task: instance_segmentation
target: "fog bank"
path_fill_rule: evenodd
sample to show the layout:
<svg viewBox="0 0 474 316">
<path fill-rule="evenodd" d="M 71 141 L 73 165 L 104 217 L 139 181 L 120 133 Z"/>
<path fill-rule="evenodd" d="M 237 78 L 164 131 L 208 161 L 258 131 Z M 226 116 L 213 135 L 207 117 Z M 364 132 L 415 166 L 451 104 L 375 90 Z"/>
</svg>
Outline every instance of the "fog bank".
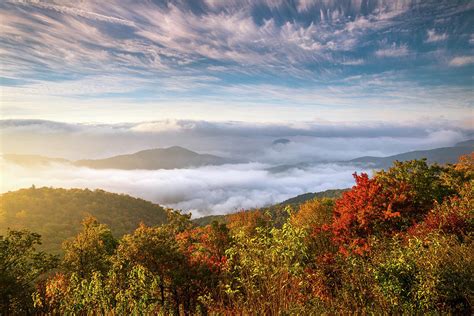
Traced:
<svg viewBox="0 0 474 316">
<path fill-rule="evenodd" d="M 194 217 L 212 214 L 221 214 L 233 212 L 238 210 L 274 204 L 303 193 L 322 191 L 327 189 L 346 188 L 353 185 L 352 172 L 359 171 L 356 167 L 332 163 L 318 164 L 303 170 L 295 168 L 281 173 L 271 173 L 266 170 L 270 165 L 259 163 L 213 166 L 191 169 L 157 170 L 99 170 L 56 164 L 46 167 L 32 169 L 9 163 L 2 160 L 0 166 L 3 171 L 1 187 L 2 192 L 32 186 L 48 186 L 66 188 L 78 188 L 101 189 L 112 192 L 123 193 L 155 202 L 170 207 L 192 212 Z"/>
</svg>

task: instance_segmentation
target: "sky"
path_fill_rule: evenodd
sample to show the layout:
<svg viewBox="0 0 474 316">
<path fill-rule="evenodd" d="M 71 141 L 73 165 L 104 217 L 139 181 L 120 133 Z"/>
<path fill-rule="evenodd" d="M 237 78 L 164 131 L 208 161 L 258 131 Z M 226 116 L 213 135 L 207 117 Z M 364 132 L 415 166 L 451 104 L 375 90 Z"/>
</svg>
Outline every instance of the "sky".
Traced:
<svg viewBox="0 0 474 316">
<path fill-rule="evenodd" d="M 112 123 L 178 120 L 217 122 L 317 122 L 328 124 L 332 122 L 382 122 L 386 124 L 410 124 L 415 127 L 421 122 L 444 121 L 448 124 L 472 129 L 474 100 L 473 84 L 474 64 L 474 1 L 346 0 L 251 0 L 128 1 L 124 0 L 96 1 L 49 1 L 7 0 L 0 3 L 1 38 L 0 49 L 1 118 L 12 120 L 31 119 L 73 123 Z"/>
</svg>

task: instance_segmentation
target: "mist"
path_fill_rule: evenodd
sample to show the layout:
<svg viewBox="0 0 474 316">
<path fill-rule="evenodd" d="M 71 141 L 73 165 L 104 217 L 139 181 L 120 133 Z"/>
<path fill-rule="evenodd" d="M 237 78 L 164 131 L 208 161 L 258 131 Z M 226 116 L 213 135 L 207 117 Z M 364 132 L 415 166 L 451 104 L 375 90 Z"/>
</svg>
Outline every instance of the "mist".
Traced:
<svg viewBox="0 0 474 316">
<path fill-rule="evenodd" d="M 452 145 L 473 136 L 472 126 L 449 121 L 394 123 L 372 122 L 351 123 L 317 122 L 277 123 L 220 122 L 176 120 L 114 124 L 68 123 L 39 120 L 4 120 L 0 122 L 1 153 L 32 154 L 64 158 L 72 160 L 102 158 L 158 147 L 182 146 L 197 152 L 222 156 L 243 163 L 172 170 L 97 170 L 65 164 L 53 164 L 35 168 L 29 168 L 1 160 L 1 192 L 32 186 L 101 189 L 112 192 L 124 193 L 187 212 L 191 211 L 194 217 L 211 214 L 221 214 L 274 204 L 303 193 L 351 187 L 353 183 L 352 173 L 371 170 L 339 162 L 363 156 L 386 156 L 413 150 L 428 149 Z M 278 174 L 267 170 L 278 165 L 296 165 L 294 167 Z M 273 143 L 279 138 L 285 142 Z"/>
<path fill-rule="evenodd" d="M 3 171 L 1 189 L 4 192 L 32 186 L 41 187 L 81 188 L 100 189 L 117 193 L 123 193 L 138 197 L 169 207 L 192 213 L 194 217 L 213 214 L 223 214 L 246 209 L 274 204 L 303 193 L 322 191 L 327 189 L 346 188 L 353 185 L 352 173 L 356 171 L 368 171 L 358 169 L 354 166 L 331 163 L 318 164 L 304 169 L 295 168 L 279 173 L 273 173 L 266 170 L 271 165 L 259 163 L 252 163 L 202 167 L 193 169 L 153 170 L 98 170 L 59 164 L 54 164 L 37 168 L 22 167 L 2 160 L 0 166 Z"/>
<path fill-rule="evenodd" d="M 457 142 L 468 139 L 474 135 L 472 125 L 451 121 L 418 121 L 402 123 L 367 122 L 353 123 L 324 121 L 277 123 L 221 122 L 177 120 L 167 120 L 148 122 L 115 124 L 67 123 L 38 120 L 0 120 L 1 153 L 32 154 L 64 158 L 73 160 L 82 159 L 104 158 L 120 154 L 128 154 L 141 150 L 160 147 L 181 146 L 202 153 L 207 153 L 243 161 L 273 164 L 290 164 L 308 161 L 322 162 L 348 160 L 366 155 L 386 156 L 408 151 L 450 146 Z M 288 144 L 273 146 L 273 141 L 280 138 L 291 140 Z"/>
</svg>

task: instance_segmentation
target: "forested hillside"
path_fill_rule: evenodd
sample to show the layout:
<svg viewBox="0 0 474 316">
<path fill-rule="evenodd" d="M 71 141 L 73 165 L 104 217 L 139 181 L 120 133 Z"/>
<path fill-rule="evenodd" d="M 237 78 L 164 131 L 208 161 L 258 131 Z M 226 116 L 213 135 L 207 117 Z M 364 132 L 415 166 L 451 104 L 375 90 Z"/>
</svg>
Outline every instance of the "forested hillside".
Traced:
<svg viewBox="0 0 474 316">
<path fill-rule="evenodd" d="M 266 213 L 269 215 L 276 226 L 281 226 L 287 219 L 289 215 L 288 211 L 297 210 L 304 202 L 318 198 L 335 198 L 340 197 L 345 190 L 343 189 L 333 189 L 320 192 L 308 193 L 302 194 L 284 201 L 280 203 L 259 209 L 258 211 L 262 213 Z M 201 226 L 205 226 L 210 224 L 214 221 L 221 223 L 227 223 L 232 214 L 228 215 L 210 215 L 194 219 L 193 222 Z M 249 211 L 256 211 L 254 210 L 246 210 Z"/>
<path fill-rule="evenodd" d="M 473 249 L 474 219 L 474 154 L 462 157 L 456 165 L 430 165 L 424 160 L 397 162 L 388 170 L 376 172 L 372 178 L 365 174 L 354 174 L 355 185 L 338 197 L 315 198 L 300 204 L 281 226 L 267 211 L 255 210 L 230 214 L 224 224 L 214 223 L 198 228 L 188 216 L 169 210 L 167 223 L 160 226 L 141 225 L 121 238 L 114 237 L 110 228 L 102 222 L 111 222 L 110 217 L 99 220 L 89 216 L 82 221 L 82 228 L 76 236 L 63 244 L 63 258 L 49 256 L 34 249 L 41 237 L 28 231 L 11 231 L 0 238 L 0 278 L 4 285 L 0 289 L 0 312 L 7 315 L 20 313 L 87 314 L 205 315 L 210 314 L 240 315 L 401 314 L 472 314 L 474 301 L 474 253 Z M 28 194 L 17 194 L 19 206 L 33 204 L 35 194 L 53 194 L 51 189 L 29 189 Z M 80 191 L 83 195 L 116 197 L 102 192 Z M 51 203 L 41 205 L 51 207 L 51 216 L 63 205 L 55 206 Z M 67 204 L 65 189 L 56 201 Z M 83 199 L 70 201 L 74 205 Z M 41 218 L 46 223 L 51 217 Z"/>
<path fill-rule="evenodd" d="M 99 221 L 108 225 L 111 229 L 114 236 L 119 237 L 136 229 L 141 222 L 147 225 L 159 225 L 166 222 L 166 211 L 160 206 L 144 200 L 124 195 L 111 193 L 100 190 L 75 189 L 37 188 L 32 188 L 5 193 L 0 196 L 0 234 L 5 233 L 7 228 L 14 229 L 27 229 L 41 234 L 43 243 L 43 249 L 53 252 L 60 252 L 61 244 L 64 240 L 77 234 L 81 228 L 81 222 L 83 218 L 89 215 L 96 217 Z"/>
</svg>

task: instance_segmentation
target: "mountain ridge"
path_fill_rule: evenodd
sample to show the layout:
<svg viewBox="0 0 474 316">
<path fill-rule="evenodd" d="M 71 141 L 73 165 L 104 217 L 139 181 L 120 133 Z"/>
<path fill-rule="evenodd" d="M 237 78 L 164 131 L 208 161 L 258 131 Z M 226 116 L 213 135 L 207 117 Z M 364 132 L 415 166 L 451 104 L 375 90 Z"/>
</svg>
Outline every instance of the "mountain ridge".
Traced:
<svg viewBox="0 0 474 316">
<path fill-rule="evenodd" d="M 73 165 L 87 167 L 97 169 L 116 169 L 129 170 L 142 169 L 146 170 L 169 169 L 173 169 L 191 167 L 197 167 L 209 165 L 220 165 L 229 163 L 233 160 L 217 156 L 206 154 L 201 154 L 179 146 L 173 146 L 166 148 L 158 148 L 143 150 L 130 154 L 120 155 L 102 159 L 88 159 L 75 161 Z"/>
<path fill-rule="evenodd" d="M 349 160 L 333 162 L 335 163 L 361 165 L 372 168 L 383 169 L 390 167 L 395 160 L 402 161 L 427 158 L 426 159 L 428 163 L 448 164 L 452 164 L 457 162 L 460 156 L 468 154 L 474 151 L 474 140 L 465 140 L 467 141 L 460 142 L 448 147 L 443 147 L 425 150 L 420 150 L 410 151 L 398 154 L 383 157 L 371 156 L 364 156 Z M 267 169 L 267 171 L 274 173 L 280 173 L 295 168 L 304 169 L 310 167 L 318 163 L 307 162 L 299 162 L 301 163 L 292 164 L 278 165 Z M 321 163 L 331 163 L 331 161 L 326 161 Z"/>
<path fill-rule="evenodd" d="M 474 140 L 470 140 L 464 142 L 458 143 L 453 146 L 424 150 L 417 150 L 384 157 L 367 156 L 359 157 L 345 162 L 360 164 L 370 164 L 374 167 L 381 168 L 386 168 L 392 165 L 395 160 L 402 161 L 426 158 L 428 163 L 448 164 L 452 164 L 457 162 L 460 156 L 468 154 L 474 151 Z"/>
<path fill-rule="evenodd" d="M 176 169 L 238 163 L 243 162 L 234 159 L 208 154 L 201 154 L 180 146 L 172 146 L 165 148 L 155 148 L 142 150 L 134 153 L 113 156 L 101 159 L 93 159 L 69 160 L 62 158 L 54 158 L 38 155 L 2 154 L 3 158 L 16 164 L 33 166 L 50 164 L 55 163 L 65 163 L 80 167 L 86 167 L 96 169 L 145 170 Z M 349 160 L 343 161 L 337 161 L 334 163 L 350 164 L 354 164 L 358 165 L 365 164 L 370 167 L 377 168 L 388 168 L 395 160 L 402 161 L 426 158 L 429 163 L 436 163 L 440 164 L 453 163 L 457 162 L 459 156 L 468 154 L 474 151 L 474 140 L 472 139 L 456 143 L 452 146 L 423 150 L 418 150 L 405 152 L 394 155 L 382 157 L 374 156 L 364 156 Z M 277 173 L 294 168 L 305 169 L 316 163 L 308 162 L 301 162 L 294 164 L 278 165 L 265 169 L 270 172 Z"/>
<path fill-rule="evenodd" d="M 176 169 L 192 167 L 198 167 L 210 165 L 219 165 L 239 162 L 236 160 L 208 154 L 201 154 L 179 146 L 172 146 L 165 148 L 156 148 L 143 150 L 130 154 L 117 155 L 101 159 L 92 159 L 70 160 L 62 158 L 54 158 L 38 155 L 4 154 L 1 156 L 6 160 L 18 164 L 26 166 L 32 166 L 45 165 L 55 163 L 60 163 L 69 164 L 80 167 L 86 167 L 96 169 L 107 169 L 136 170 L 140 169 L 147 170 L 170 169 Z"/>
</svg>

